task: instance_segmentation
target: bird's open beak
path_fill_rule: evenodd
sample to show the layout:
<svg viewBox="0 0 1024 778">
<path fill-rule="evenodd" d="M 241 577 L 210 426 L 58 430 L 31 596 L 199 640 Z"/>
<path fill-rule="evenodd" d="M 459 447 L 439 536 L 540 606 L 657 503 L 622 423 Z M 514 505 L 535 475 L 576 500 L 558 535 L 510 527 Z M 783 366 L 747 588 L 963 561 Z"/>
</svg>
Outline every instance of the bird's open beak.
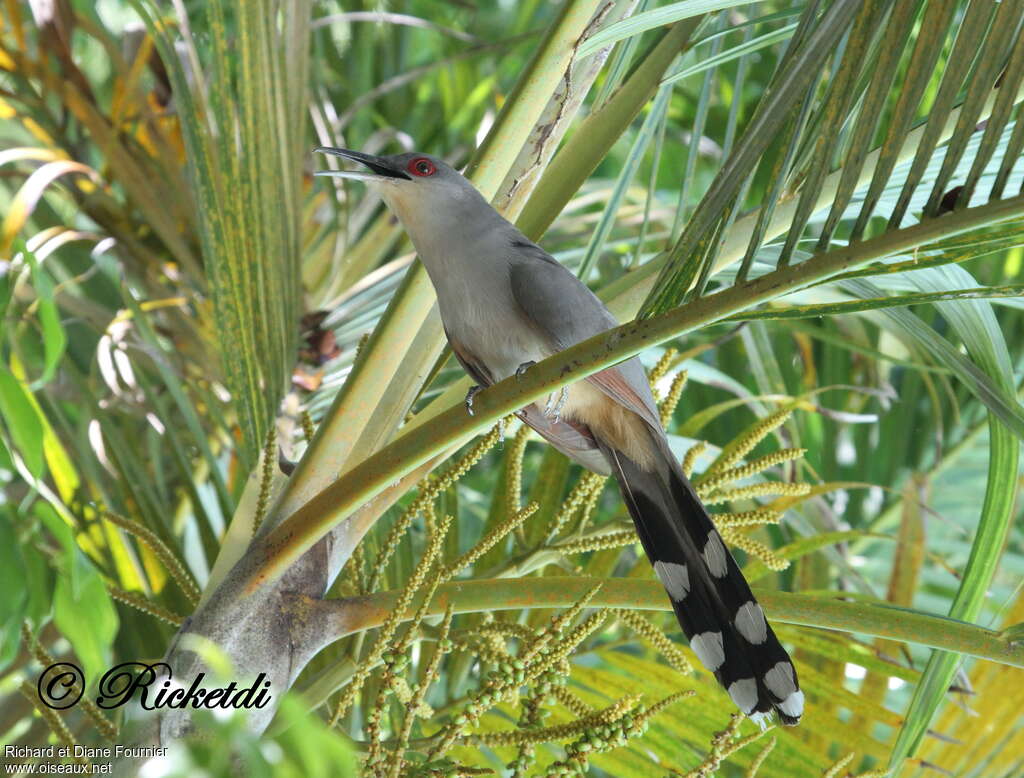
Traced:
<svg viewBox="0 0 1024 778">
<path fill-rule="evenodd" d="M 370 169 L 372 173 L 363 172 L 327 170 L 315 172 L 317 176 L 339 177 L 357 180 L 376 181 L 383 179 L 390 179 L 411 180 L 411 176 L 386 159 L 356 151 L 341 148 L 327 147 L 316 147 L 313 152 L 324 153 L 358 162 Z"/>
</svg>

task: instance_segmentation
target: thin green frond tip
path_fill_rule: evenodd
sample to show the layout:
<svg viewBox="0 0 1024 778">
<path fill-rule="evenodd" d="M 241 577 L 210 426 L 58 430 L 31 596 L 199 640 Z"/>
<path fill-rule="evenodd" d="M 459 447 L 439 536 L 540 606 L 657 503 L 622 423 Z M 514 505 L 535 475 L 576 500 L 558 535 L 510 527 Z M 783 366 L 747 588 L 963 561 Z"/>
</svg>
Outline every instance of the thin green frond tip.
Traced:
<svg viewBox="0 0 1024 778">
<path fill-rule="evenodd" d="M 202 73 L 187 74 L 177 47 L 189 27 L 164 24 L 147 4 L 133 0 L 132 5 L 146 22 L 172 83 L 194 198 L 193 210 L 213 302 L 213 316 L 224 375 L 242 432 L 239 452 L 247 465 L 254 462 L 285 389 L 297 349 L 302 247 L 303 167 L 306 89 L 309 82 L 309 13 L 281 13 L 274 4 L 254 4 L 250 10 L 221 0 L 206 4 L 212 65 Z M 222 141 L 237 137 L 237 144 Z"/>
<path fill-rule="evenodd" d="M 579 46 L 578 54 L 580 58 L 588 56 L 605 47 L 655 28 L 664 26 L 685 19 L 746 4 L 746 0 L 685 0 L 631 16 L 598 31 Z"/>
<path fill-rule="evenodd" d="M 741 321 L 819 318 L 897 307 L 901 307 L 953 300 L 976 299 L 1018 298 L 1024 295 L 1024 283 L 929 293 L 901 294 L 870 299 L 822 304 L 812 304 L 795 306 L 771 307 L 747 311 L 728 317 L 722 321 Z"/>
<path fill-rule="evenodd" d="M 999 562 L 1013 518 L 1020 450 L 1018 438 L 991 408 L 989 414 L 989 455 L 988 478 L 977 531 L 958 591 L 949 614 L 951 618 L 973 623 L 978 617 Z M 939 302 L 941 313 L 964 342 L 973 360 L 991 379 L 1006 401 L 1018 408 L 1014 376 L 1007 347 L 989 304 L 979 301 Z M 905 760 L 915 754 L 935 713 L 948 694 L 949 687 L 962 659 L 958 652 L 932 652 L 890 756 L 889 767 L 898 772 Z M 964 268 L 942 268 L 942 272 L 914 280 L 920 286 L 931 292 L 973 280 Z"/>
<path fill-rule="evenodd" d="M 960 590 L 949 616 L 969 621 L 976 619 L 984 600 L 985 591 L 995 572 L 1012 518 L 1019 456 L 1019 444 L 1015 437 L 999 422 L 992 420 L 989 425 L 990 445 L 989 476 L 978 529 Z M 914 755 L 926 734 L 933 716 L 949 693 L 949 688 L 963 659 L 961 653 L 934 651 L 916 688 L 904 724 L 899 733 L 889 761 L 889 768 L 898 772 L 906 759 Z"/>
<path fill-rule="evenodd" d="M 648 319 L 679 306 L 690 292 L 699 262 L 711 267 L 719 238 L 718 230 L 728 219 L 722 216 L 733 207 L 741 187 L 774 137 L 789 118 L 792 110 L 818 75 L 823 64 L 830 56 L 836 42 L 848 30 L 851 20 L 861 7 L 859 2 L 840 0 L 828 8 L 806 43 L 796 52 L 749 124 L 746 131 L 708 189 L 673 248 L 651 292 L 641 308 L 638 319 Z"/>
</svg>

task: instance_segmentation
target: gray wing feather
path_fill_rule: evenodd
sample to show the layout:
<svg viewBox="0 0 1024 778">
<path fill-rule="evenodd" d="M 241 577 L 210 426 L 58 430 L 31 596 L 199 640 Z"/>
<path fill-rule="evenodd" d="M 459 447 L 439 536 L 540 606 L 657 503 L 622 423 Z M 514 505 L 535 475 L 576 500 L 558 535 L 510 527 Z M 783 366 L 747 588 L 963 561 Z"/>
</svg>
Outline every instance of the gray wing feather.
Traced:
<svg viewBox="0 0 1024 778">
<path fill-rule="evenodd" d="M 511 262 L 510 277 L 513 294 L 520 307 L 539 330 L 549 338 L 555 350 L 561 350 L 616 326 L 618 322 L 596 296 L 573 274 L 539 247 L 532 246 Z"/>
<path fill-rule="evenodd" d="M 531 404 L 516 412 L 517 416 L 556 448 L 571 459 L 596 473 L 607 476 L 611 474 L 611 466 L 586 428 L 580 428 L 568 423 L 564 420 L 557 420 L 545 415 L 537 404 Z"/>
<path fill-rule="evenodd" d="M 510 280 L 514 299 L 541 335 L 547 339 L 554 353 L 617 326 L 618 322 L 599 299 L 574 275 L 556 260 L 534 244 L 526 244 L 510 264 Z M 614 399 L 638 413 L 654 427 L 661 430 L 656 408 L 644 370 L 638 359 L 634 357 L 589 379 Z"/>
</svg>

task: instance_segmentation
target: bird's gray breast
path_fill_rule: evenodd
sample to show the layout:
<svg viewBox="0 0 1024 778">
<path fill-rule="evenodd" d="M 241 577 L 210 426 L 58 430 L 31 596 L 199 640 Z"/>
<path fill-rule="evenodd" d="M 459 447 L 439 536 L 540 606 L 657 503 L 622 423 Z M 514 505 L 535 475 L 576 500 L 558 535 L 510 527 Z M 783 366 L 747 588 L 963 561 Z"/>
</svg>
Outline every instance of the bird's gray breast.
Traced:
<svg viewBox="0 0 1024 778">
<path fill-rule="evenodd" d="M 434 282 L 443 323 L 450 336 L 477 361 L 486 366 L 496 381 L 512 375 L 519 366 L 528 361 L 539 361 L 551 353 L 540 340 L 513 295 L 509 280 L 509 265 L 501 259 L 457 263 L 455 267 L 449 266 L 443 277 Z"/>
</svg>

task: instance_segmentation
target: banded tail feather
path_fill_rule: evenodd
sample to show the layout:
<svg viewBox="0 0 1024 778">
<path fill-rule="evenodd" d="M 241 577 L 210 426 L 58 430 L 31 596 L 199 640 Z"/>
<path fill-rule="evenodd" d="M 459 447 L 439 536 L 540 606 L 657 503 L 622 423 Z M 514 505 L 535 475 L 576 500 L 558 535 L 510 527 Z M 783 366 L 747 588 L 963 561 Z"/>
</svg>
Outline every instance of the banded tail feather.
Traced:
<svg viewBox="0 0 1024 778">
<path fill-rule="evenodd" d="M 651 438 L 660 453 L 652 470 L 645 470 L 621 452 L 598 440 L 598 444 L 611 465 L 647 556 L 671 600 L 677 619 L 701 663 L 717 678 L 739 710 L 763 727 L 774 710 L 783 724 L 797 725 L 803 712 L 804 699 L 792 660 L 779 642 L 741 572 L 662 435 L 651 430 Z"/>
</svg>

